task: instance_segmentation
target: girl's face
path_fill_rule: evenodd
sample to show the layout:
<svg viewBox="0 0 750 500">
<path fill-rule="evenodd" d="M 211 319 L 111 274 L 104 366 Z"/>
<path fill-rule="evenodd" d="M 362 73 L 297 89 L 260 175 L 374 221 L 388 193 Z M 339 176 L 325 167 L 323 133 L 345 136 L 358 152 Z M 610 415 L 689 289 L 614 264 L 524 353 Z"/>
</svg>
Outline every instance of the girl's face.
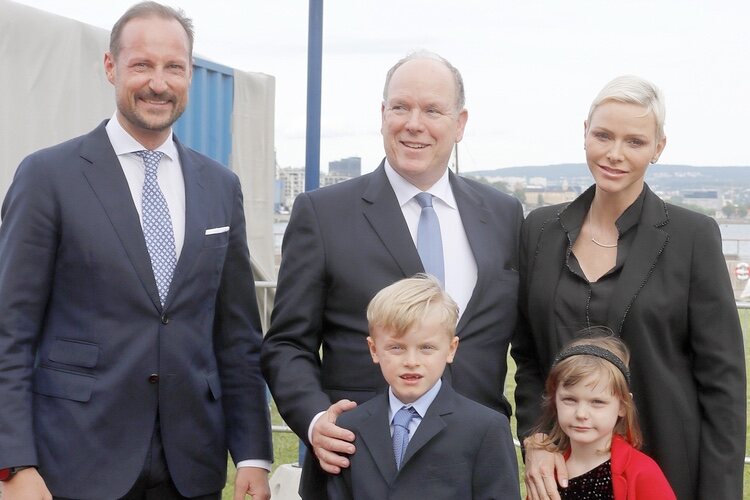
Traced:
<svg viewBox="0 0 750 500">
<path fill-rule="evenodd" d="M 559 383 L 555 397 L 555 401 L 559 425 L 563 432 L 569 437 L 572 448 L 589 447 L 598 451 L 609 449 L 612 434 L 619 417 L 624 416 L 625 410 L 619 398 L 614 395 L 608 383 L 604 382 L 605 377 L 597 377 L 593 375 L 568 388 Z"/>
</svg>

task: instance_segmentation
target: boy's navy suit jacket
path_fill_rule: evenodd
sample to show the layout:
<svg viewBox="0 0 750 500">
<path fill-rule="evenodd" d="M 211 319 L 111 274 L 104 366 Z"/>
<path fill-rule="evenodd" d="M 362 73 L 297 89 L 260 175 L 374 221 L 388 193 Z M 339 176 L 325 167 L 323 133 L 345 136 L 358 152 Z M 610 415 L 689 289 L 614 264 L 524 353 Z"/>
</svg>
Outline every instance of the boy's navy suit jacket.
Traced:
<svg viewBox="0 0 750 500">
<path fill-rule="evenodd" d="M 350 467 L 335 476 L 329 476 L 328 493 L 330 500 L 352 499 L 368 500 L 428 498 L 432 500 L 445 499 L 471 499 L 478 500 L 519 498 L 518 469 L 507 417 L 458 394 L 445 381 L 409 443 L 404 456 L 402 468 L 397 471 L 392 446 L 389 416 L 389 402 L 387 393 L 378 396 L 339 417 L 337 424 L 354 432 L 356 451 L 350 458 Z"/>
</svg>

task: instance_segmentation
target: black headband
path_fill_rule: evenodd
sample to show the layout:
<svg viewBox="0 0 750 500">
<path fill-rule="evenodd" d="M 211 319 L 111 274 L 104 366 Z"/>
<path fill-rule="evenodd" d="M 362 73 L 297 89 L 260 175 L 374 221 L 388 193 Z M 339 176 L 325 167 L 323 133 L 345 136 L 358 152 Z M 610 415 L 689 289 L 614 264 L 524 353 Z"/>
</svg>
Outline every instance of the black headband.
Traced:
<svg viewBox="0 0 750 500">
<path fill-rule="evenodd" d="M 567 358 L 578 355 L 588 355 L 598 357 L 610 362 L 620 370 L 625 378 L 629 387 L 630 385 L 630 373 L 627 367 L 620 358 L 609 350 L 596 346 L 588 344 L 580 344 L 578 345 L 570 346 L 559 353 L 553 363 L 553 367 L 561 361 Z"/>
</svg>

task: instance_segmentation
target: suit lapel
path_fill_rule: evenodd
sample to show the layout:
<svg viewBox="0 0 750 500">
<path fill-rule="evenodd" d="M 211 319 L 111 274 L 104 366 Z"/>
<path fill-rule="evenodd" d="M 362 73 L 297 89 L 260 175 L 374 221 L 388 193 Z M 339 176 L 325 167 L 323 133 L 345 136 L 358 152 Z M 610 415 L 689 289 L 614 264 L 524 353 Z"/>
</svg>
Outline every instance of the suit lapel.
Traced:
<svg viewBox="0 0 750 500">
<path fill-rule="evenodd" d="M 83 173 L 110 220 L 143 286 L 157 309 L 161 310 L 160 300 L 138 214 L 125 176 L 105 130 L 106 120 L 85 138 L 81 150 L 81 157 L 91 164 L 87 168 L 83 169 Z"/>
<path fill-rule="evenodd" d="M 565 260 L 569 245 L 568 237 L 559 213 L 555 217 L 544 221 L 528 263 L 528 273 L 530 277 L 528 297 L 534 297 L 533 303 L 528 303 L 528 320 L 532 326 L 531 331 L 544 332 L 557 332 L 554 320 L 555 312 L 554 307 L 561 268 L 566 265 Z M 566 344 L 567 340 L 558 338 L 558 333 L 546 336 L 547 340 L 546 350 L 550 357 L 550 361 L 556 355 L 560 345 Z"/>
<path fill-rule="evenodd" d="M 477 268 L 481 272 L 477 272 L 477 281 L 465 311 L 462 315 L 457 327 L 457 334 L 460 334 L 472 315 L 471 309 L 481 295 L 484 288 L 493 276 L 499 276 L 497 256 L 492 255 L 493 243 L 493 237 L 488 227 L 489 213 L 483 202 L 481 196 L 462 179 L 450 172 L 449 177 L 451 186 L 465 232 L 475 259 Z"/>
<path fill-rule="evenodd" d="M 647 281 L 659 257 L 668 243 L 669 234 L 660 228 L 668 223 L 668 214 L 664 202 L 651 192 L 646 185 L 646 194 L 636 237 L 633 242 L 611 298 L 607 318 L 608 323 L 616 333 L 620 335 L 627 313 L 638 294 Z"/>
<path fill-rule="evenodd" d="M 180 142 L 175 138 L 175 142 L 179 156 L 184 179 L 186 212 L 185 217 L 185 233 L 184 242 L 171 284 L 168 296 L 165 305 L 169 306 L 174 300 L 175 295 L 188 274 L 202 247 L 205 229 L 208 225 L 205 218 L 206 208 L 209 204 L 204 187 L 202 175 L 202 165 L 196 160 L 191 152 L 182 146 Z"/>
<path fill-rule="evenodd" d="M 388 484 L 392 483 L 397 473 L 396 466 L 390 433 L 389 411 L 388 394 L 377 394 L 375 403 L 371 409 L 369 415 L 364 419 L 363 424 L 360 429 L 360 434 L 370 453 L 379 471 L 384 479 Z"/>
<path fill-rule="evenodd" d="M 406 467 L 410 459 L 421 449 L 426 445 L 447 426 L 443 418 L 444 416 L 453 412 L 456 405 L 453 400 L 454 392 L 449 383 L 443 381 L 441 388 L 418 427 L 414 435 L 410 440 L 405 452 L 401 468 Z"/>
<path fill-rule="evenodd" d="M 378 169 L 371 174 L 370 181 L 362 196 L 364 203 L 363 212 L 365 217 L 401 270 L 405 278 L 420 272 L 425 272 L 402 212 L 392 188 L 386 176 L 383 163 L 382 162 Z"/>
</svg>

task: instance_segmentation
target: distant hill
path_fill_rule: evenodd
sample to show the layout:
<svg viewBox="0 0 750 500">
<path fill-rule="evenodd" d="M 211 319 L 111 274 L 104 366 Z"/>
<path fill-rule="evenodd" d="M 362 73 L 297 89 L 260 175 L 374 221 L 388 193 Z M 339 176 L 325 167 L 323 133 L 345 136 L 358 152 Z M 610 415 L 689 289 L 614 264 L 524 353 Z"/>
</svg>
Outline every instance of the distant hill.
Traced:
<svg viewBox="0 0 750 500">
<path fill-rule="evenodd" d="M 652 188 L 657 190 L 714 189 L 733 187 L 741 187 L 750 190 L 750 166 L 720 166 L 716 167 L 656 164 L 649 167 L 646 180 Z M 549 184 L 560 184 L 565 179 L 571 184 L 591 184 L 592 180 L 586 164 L 563 164 L 540 166 L 509 167 L 492 170 L 473 171 L 461 173 L 468 176 L 493 178 L 500 177 L 543 177 L 547 179 Z"/>
</svg>

